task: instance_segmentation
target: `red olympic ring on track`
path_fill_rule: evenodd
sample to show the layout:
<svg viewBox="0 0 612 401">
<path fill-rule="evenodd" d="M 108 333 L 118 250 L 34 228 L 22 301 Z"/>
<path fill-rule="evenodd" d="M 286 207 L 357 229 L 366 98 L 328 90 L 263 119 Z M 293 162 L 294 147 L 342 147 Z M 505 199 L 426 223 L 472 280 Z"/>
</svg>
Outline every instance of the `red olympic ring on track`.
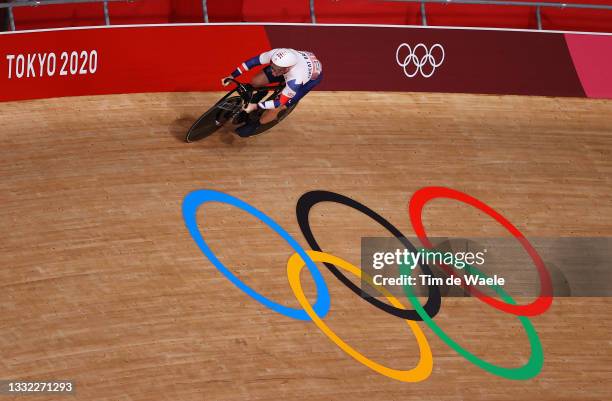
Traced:
<svg viewBox="0 0 612 401">
<path fill-rule="evenodd" d="M 550 276 L 540 256 L 530 243 L 518 229 L 504 217 L 486 204 L 473 197 L 459 191 L 443 187 L 425 187 L 415 192 L 409 202 L 409 214 L 412 226 L 421 243 L 426 247 L 431 249 L 433 247 L 426 234 L 422 220 L 422 212 L 425 205 L 430 201 L 437 198 L 453 199 L 472 206 L 485 213 L 494 219 L 504 227 L 516 238 L 531 257 L 536 266 L 540 281 L 540 294 L 536 300 L 529 304 L 523 305 L 515 305 L 500 301 L 484 294 L 467 284 L 461 278 L 463 287 L 469 292 L 484 302 L 497 309 L 508 313 L 520 316 L 534 316 L 545 312 L 550 306 L 552 302 L 552 286 Z M 452 273 L 452 269 L 447 265 L 442 265 L 448 273 Z"/>
</svg>

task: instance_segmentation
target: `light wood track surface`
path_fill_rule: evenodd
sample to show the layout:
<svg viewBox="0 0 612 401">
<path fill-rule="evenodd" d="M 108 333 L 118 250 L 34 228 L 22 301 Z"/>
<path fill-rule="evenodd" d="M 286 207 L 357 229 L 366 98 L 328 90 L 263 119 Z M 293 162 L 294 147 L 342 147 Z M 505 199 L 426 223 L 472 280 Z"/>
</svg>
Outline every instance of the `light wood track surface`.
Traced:
<svg viewBox="0 0 612 401">
<path fill-rule="evenodd" d="M 491 375 L 462 359 L 421 322 L 435 357 L 431 378 L 417 384 L 399 383 L 373 372 L 347 356 L 311 323 L 292 320 L 266 309 L 233 286 L 207 260 L 189 236 L 181 216 L 181 201 L 188 192 L 203 188 L 220 190 L 244 199 L 273 218 L 306 247 L 295 218 L 295 201 L 308 190 L 325 189 L 348 195 L 383 215 L 407 235 L 413 235 L 406 209 L 411 194 L 428 184 L 446 186 L 470 193 L 502 213 L 528 236 L 612 236 L 612 102 L 595 100 L 435 94 L 348 93 L 312 93 L 290 117 L 269 133 L 245 140 L 224 132 L 190 145 L 181 140 L 191 122 L 220 96 L 216 93 L 173 93 L 66 98 L 0 104 L 0 208 L 0 379 L 71 379 L 77 383 L 77 395 L 65 399 L 95 400 L 381 400 L 612 400 L 612 304 L 609 298 L 557 298 L 548 312 L 532 319 L 542 341 L 546 360 L 541 375 L 529 381 L 511 381 Z M 286 279 L 285 264 L 292 251 L 284 241 L 250 215 L 227 206 L 212 204 L 201 207 L 198 220 L 204 235 L 218 255 L 244 281 L 268 297 L 289 306 L 298 306 Z M 348 342 L 372 359 L 399 369 L 412 369 L 418 358 L 416 342 L 404 323 L 363 303 L 321 266 L 333 303 L 326 322 Z M 529 344 L 518 318 L 498 312 L 475 299 L 445 299 L 437 321 L 454 339 L 478 356 L 507 367 L 524 365 L 529 356 Z M 322 204 L 312 210 L 312 228 L 323 249 L 358 265 L 360 237 L 387 234 L 380 226 L 342 205 Z M 454 201 L 438 200 L 426 208 L 424 222 L 431 236 L 506 236 L 504 229 L 482 213 Z M 306 271 L 301 275 L 310 296 L 314 293 Z M 64 399 L 57 396 L 37 396 L 36 400 Z"/>
</svg>

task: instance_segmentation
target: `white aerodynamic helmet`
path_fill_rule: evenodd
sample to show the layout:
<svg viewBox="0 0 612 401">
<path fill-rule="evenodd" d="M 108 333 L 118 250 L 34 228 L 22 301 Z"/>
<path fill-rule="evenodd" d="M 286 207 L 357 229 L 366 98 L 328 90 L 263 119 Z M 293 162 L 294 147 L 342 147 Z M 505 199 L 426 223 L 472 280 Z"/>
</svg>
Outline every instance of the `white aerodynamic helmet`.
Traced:
<svg viewBox="0 0 612 401">
<path fill-rule="evenodd" d="M 289 49 L 282 48 L 276 50 L 272 56 L 271 61 L 274 65 L 281 67 L 291 67 L 297 64 L 298 60 L 297 56 L 295 55 L 293 51 Z"/>
</svg>

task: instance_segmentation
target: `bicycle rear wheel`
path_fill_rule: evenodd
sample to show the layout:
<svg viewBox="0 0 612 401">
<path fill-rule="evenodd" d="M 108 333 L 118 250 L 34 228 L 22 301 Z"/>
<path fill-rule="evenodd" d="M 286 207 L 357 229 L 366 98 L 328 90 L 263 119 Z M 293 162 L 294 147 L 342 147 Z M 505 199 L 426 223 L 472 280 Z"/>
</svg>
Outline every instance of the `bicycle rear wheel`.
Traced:
<svg viewBox="0 0 612 401">
<path fill-rule="evenodd" d="M 289 107 L 285 110 L 280 112 L 276 119 L 269 123 L 262 125 L 260 125 L 252 136 L 261 134 L 262 133 L 270 129 L 279 123 L 289 115 L 294 109 L 297 105 L 297 102 Z"/>
<path fill-rule="evenodd" d="M 203 139 L 211 135 L 215 132 L 237 113 L 242 109 L 242 100 L 240 96 L 232 96 L 217 103 L 196 120 L 187 133 L 185 139 L 188 143 Z"/>
</svg>

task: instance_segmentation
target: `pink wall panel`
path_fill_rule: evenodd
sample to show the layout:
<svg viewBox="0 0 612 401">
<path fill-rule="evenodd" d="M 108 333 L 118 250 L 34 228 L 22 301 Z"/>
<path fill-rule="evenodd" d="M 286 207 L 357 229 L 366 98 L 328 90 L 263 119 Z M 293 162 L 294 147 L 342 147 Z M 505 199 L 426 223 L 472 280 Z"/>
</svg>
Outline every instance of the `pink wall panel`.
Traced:
<svg viewBox="0 0 612 401">
<path fill-rule="evenodd" d="M 576 70 L 587 97 L 602 98 L 610 98 L 612 93 L 612 35 L 565 34 L 565 38 Z"/>
</svg>

